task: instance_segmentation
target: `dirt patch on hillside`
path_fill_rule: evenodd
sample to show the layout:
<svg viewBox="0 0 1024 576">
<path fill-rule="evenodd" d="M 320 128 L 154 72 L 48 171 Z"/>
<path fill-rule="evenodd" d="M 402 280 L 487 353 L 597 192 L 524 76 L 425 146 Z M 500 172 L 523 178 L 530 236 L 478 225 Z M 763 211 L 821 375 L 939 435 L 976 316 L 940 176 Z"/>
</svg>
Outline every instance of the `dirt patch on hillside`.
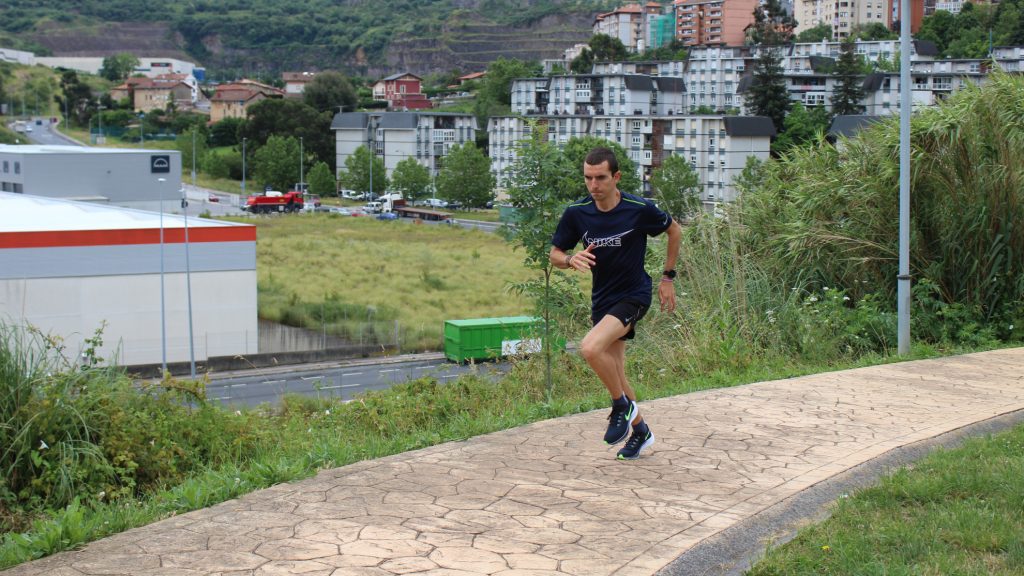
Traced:
<svg viewBox="0 0 1024 576">
<path fill-rule="evenodd" d="M 103 57 L 122 52 L 129 52 L 137 56 L 152 56 L 193 60 L 181 47 L 181 39 L 172 30 L 169 23 L 135 22 L 67 25 L 55 22 L 42 25 L 39 30 L 28 37 L 52 51 L 54 56 Z"/>
</svg>

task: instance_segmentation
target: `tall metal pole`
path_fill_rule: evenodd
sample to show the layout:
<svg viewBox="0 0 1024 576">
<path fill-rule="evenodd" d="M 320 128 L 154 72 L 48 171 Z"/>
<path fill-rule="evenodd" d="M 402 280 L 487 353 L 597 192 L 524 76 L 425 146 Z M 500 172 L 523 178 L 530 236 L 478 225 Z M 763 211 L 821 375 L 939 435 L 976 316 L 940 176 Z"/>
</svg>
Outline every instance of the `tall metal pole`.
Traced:
<svg viewBox="0 0 1024 576">
<path fill-rule="evenodd" d="M 304 168 L 303 164 L 304 156 L 304 150 L 303 137 L 300 136 L 300 156 L 299 160 L 300 164 L 300 178 L 299 183 L 301 188 L 304 188 Z M 300 192 L 305 192 L 305 191 L 300 189 Z"/>
<path fill-rule="evenodd" d="M 191 178 L 191 182 L 194 187 L 196 184 L 196 134 L 197 130 L 193 125 L 192 132 L 192 159 Z"/>
<path fill-rule="evenodd" d="M 243 207 L 243 202 L 245 202 L 246 194 L 246 142 L 247 138 L 243 138 L 242 143 L 242 173 L 241 196 L 239 200 L 239 205 Z"/>
<path fill-rule="evenodd" d="M 911 91 L 911 0 L 900 0 L 901 41 L 900 80 L 900 167 L 899 212 L 899 249 L 897 309 L 898 319 L 898 355 L 907 355 L 910 351 L 910 320 L 911 282 L 909 262 L 910 220 L 910 121 L 912 112 Z"/>
<path fill-rule="evenodd" d="M 186 279 L 189 337 L 190 365 L 190 374 L 193 381 L 196 377 L 194 350 L 192 300 L 190 278 L 189 238 L 187 216 L 187 207 L 188 205 L 185 188 L 182 186 L 182 205 L 184 217 L 184 235 L 185 249 Z"/>
<path fill-rule="evenodd" d="M 166 322 L 165 293 L 165 248 L 164 225 L 163 219 L 164 213 L 164 186 L 166 182 L 166 178 L 158 178 L 160 190 L 159 194 L 160 206 L 160 292 L 161 318 L 161 335 L 162 365 L 161 378 L 165 376 L 167 372 L 167 345 Z"/>
</svg>

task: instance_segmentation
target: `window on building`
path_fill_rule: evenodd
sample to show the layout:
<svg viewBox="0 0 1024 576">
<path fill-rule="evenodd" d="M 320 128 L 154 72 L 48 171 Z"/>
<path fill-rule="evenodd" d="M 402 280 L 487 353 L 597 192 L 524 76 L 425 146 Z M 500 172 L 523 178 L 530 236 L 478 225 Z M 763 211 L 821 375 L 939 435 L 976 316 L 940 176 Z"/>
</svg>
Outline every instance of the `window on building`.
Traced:
<svg viewBox="0 0 1024 576">
<path fill-rule="evenodd" d="M 3 164 L 3 172 L 5 173 L 9 173 L 9 163 L 8 161 L 4 161 Z"/>
<path fill-rule="evenodd" d="M 16 161 L 14 163 L 14 174 L 20 174 L 20 162 Z"/>
<path fill-rule="evenodd" d="M 632 128 L 635 130 L 639 130 L 641 126 L 641 124 L 639 120 L 636 120 L 632 121 Z"/>
</svg>

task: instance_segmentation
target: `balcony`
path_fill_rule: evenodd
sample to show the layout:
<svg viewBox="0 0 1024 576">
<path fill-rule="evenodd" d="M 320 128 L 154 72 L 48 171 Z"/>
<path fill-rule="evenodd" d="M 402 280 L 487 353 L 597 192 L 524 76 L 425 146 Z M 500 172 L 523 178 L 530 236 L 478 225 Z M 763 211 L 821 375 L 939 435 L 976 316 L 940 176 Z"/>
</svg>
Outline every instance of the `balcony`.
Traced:
<svg viewBox="0 0 1024 576">
<path fill-rule="evenodd" d="M 455 130 L 449 129 L 443 130 L 437 129 L 432 131 L 432 142 L 454 142 L 456 137 Z"/>
</svg>

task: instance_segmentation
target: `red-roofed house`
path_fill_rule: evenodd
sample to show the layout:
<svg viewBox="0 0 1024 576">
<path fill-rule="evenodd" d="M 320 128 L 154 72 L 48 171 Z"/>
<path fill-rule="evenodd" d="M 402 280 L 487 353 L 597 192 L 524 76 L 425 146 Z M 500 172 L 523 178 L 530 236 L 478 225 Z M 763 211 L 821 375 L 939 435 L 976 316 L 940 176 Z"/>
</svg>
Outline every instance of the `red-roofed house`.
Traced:
<svg viewBox="0 0 1024 576">
<path fill-rule="evenodd" d="M 254 103 L 269 98 L 284 98 L 284 91 L 274 87 L 250 80 L 241 80 L 236 82 L 218 85 L 215 94 L 211 99 L 210 122 L 215 123 L 225 118 L 245 118 L 247 108 Z"/>
<path fill-rule="evenodd" d="M 373 86 L 373 96 L 376 101 L 387 101 L 389 109 L 408 110 L 427 109 L 432 108 L 432 104 L 421 91 L 421 78 L 410 73 L 397 73 L 380 80 Z"/>
</svg>

